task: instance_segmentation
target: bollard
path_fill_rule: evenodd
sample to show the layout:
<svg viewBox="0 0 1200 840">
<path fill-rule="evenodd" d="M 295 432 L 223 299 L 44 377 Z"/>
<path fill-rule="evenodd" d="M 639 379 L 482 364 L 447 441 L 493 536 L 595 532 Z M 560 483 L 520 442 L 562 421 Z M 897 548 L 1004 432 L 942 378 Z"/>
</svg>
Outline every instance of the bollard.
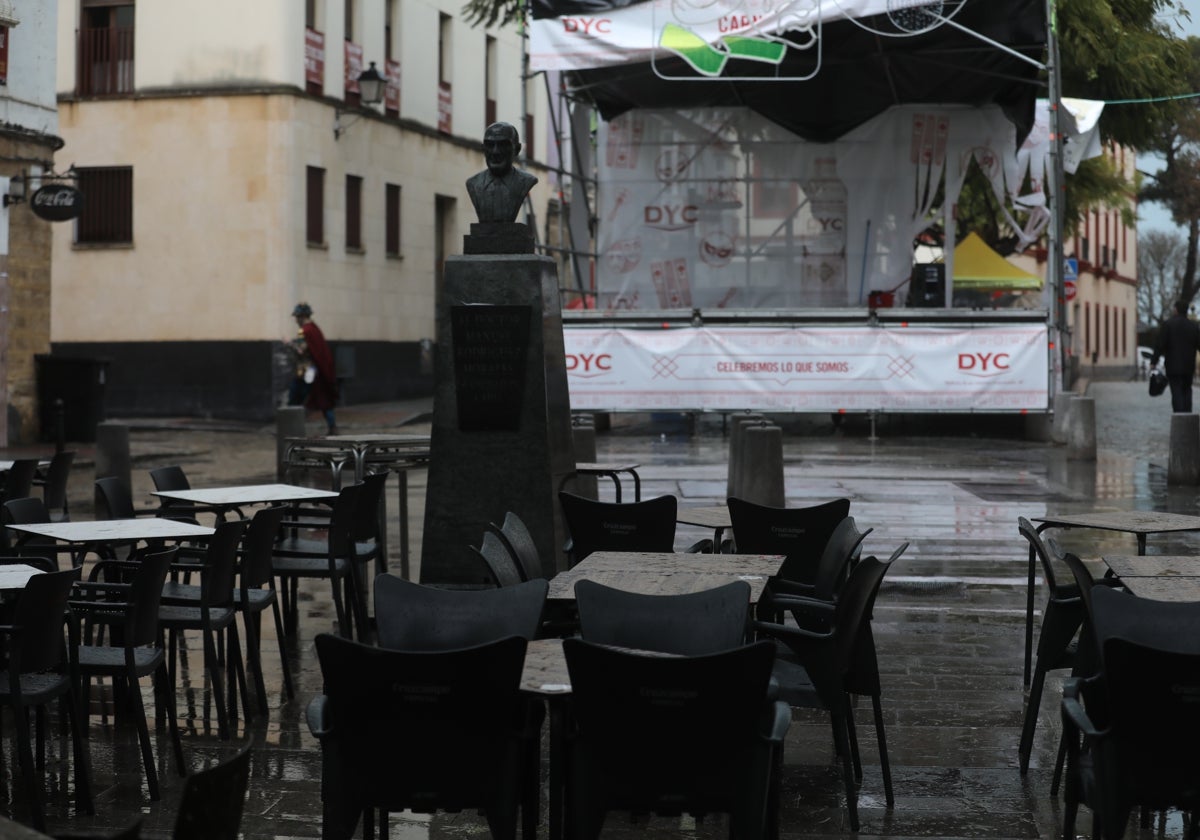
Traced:
<svg viewBox="0 0 1200 840">
<path fill-rule="evenodd" d="M 1053 402 L 1053 415 L 1051 427 L 1051 442 L 1058 444 L 1065 444 L 1067 440 L 1067 429 L 1069 425 L 1069 418 L 1071 402 L 1075 395 L 1069 391 L 1060 391 L 1055 394 Z"/>
<path fill-rule="evenodd" d="M 747 413 L 734 416 L 730 419 L 729 452 L 727 471 L 727 485 L 726 496 L 737 496 L 741 481 L 740 477 L 743 460 L 743 430 L 750 425 L 761 425 L 766 423 L 766 419 L 760 414 Z"/>
<path fill-rule="evenodd" d="M 776 425 L 748 425 L 743 431 L 742 457 L 743 466 L 740 472 L 740 482 L 736 495 L 740 498 L 763 505 L 785 507 L 785 494 L 783 470 L 782 429 Z"/>
<path fill-rule="evenodd" d="M 593 414 L 574 414 L 571 419 L 574 459 L 575 463 L 596 463 L 596 431 Z M 570 482 L 571 490 L 578 495 L 594 500 L 598 500 L 598 490 L 597 477 L 593 475 L 575 475 Z"/>
<path fill-rule="evenodd" d="M 306 433 L 306 409 L 302 406 L 283 406 L 276 409 L 277 477 L 279 481 L 286 482 L 288 470 L 286 454 L 288 437 L 304 437 Z"/>
<path fill-rule="evenodd" d="M 115 477 L 121 480 L 126 488 L 131 488 L 131 461 L 128 425 L 111 421 L 97 423 L 96 432 L 95 465 L 95 479 Z"/>
<path fill-rule="evenodd" d="M 1096 449 L 1095 402 L 1093 398 L 1085 397 L 1074 397 L 1069 408 L 1069 420 L 1067 428 L 1067 459 L 1095 461 L 1096 457 Z"/>
<path fill-rule="evenodd" d="M 1169 485 L 1194 485 L 1200 482 L 1200 415 L 1193 413 L 1171 415 L 1168 469 L 1167 481 Z"/>
</svg>

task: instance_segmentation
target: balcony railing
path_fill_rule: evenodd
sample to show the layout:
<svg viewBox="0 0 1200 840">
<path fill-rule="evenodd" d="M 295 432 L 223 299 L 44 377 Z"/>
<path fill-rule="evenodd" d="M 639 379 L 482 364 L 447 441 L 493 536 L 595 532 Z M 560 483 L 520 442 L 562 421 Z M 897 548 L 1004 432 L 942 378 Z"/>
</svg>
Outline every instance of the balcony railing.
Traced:
<svg viewBox="0 0 1200 840">
<path fill-rule="evenodd" d="M 99 29 L 83 29 L 78 32 L 77 93 L 81 96 L 114 96 L 134 93 L 133 71 L 134 67 L 134 27 L 112 27 Z"/>
</svg>

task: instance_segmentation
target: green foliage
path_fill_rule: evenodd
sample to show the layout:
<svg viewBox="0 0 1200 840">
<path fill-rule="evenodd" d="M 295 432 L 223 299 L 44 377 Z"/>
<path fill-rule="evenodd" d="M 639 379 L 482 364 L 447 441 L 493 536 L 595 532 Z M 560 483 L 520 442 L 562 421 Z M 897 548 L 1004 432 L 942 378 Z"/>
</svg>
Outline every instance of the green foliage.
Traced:
<svg viewBox="0 0 1200 840">
<path fill-rule="evenodd" d="M 484 27 L 489 28 L 523 23 L 525 12 L 525 3 L 521 0 L 469 0 L 461 9 L 464 20 L 473 27 Z"/>
</svg>

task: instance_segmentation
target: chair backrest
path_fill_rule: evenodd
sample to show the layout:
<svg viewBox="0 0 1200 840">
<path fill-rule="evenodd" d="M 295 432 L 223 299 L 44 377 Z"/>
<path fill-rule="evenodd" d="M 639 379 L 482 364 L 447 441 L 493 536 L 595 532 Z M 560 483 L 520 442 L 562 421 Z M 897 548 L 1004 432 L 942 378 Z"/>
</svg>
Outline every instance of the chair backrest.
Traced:
<svg viewBox="0 0 1200 840">
<path fill-rule="evenodd" d="M 572 688 L 572 714 L 578 747 L 603 780 L 607 800 L 621 808 L 655 810 L 659 793 L 670 791 L 674 809 L 692 810 L 692 806 L 712 805 L 711 796 L 732 797 L 745 781 L 746 767 L 737 760 L 748 753 L 760 727 L 775 653 L 773 643 L 761 642 L 705 656 L 687 657 L 640 655 L 569 637 L 562 642 Z"/>
<path fill-rule="evenodd" d="M 677 500 L 673 495 L 667 495 L 632 503 L 615 503 L 592 500 L 561 490 L 558 494 L 564 517 L 573 545 L 572 554 L 577 562 L 596 550 L 619 551 L 646 551 L 673 552 L 676 526 Z"/>
<path fill-rule="evenodd" d="M 872 557 L 864 558 L 855 566 L 840 594 L 834 611 L 835 643 L 833 665 L 842 680 L 855 684 L 865 681 L 878 683 L 878 669 L 873 634 L 870 626 L 874 605 L 883 579 L 889 568 L 907 550 L 909 543 L 905 542 L 898 547 L 886 561 Z M 865 694 L 878 693 L 876 689 L 860 691 Z"/>
<path fill-rule="evenodd" d="M 13 499 L 3 502 L 3 524 L 43 524 L 51 522 L 50 515 L 44 502 L 41 498 L 30 496 L 22 498 Z"/>
<path fill-rule="evenodd" d="M 118 477 L 112 476 L 98 479 L 94 481 L 94 515 L 97 520 L 126 519 L 135 517 L 135 512 L 130 488 Z"/>
<path fill-rule="evenodd" d="M 280 531 L 281 524 L 288 510 L 286 506 L 278 505 L 258 510 L 245 531 L 242 541 L 242 558 L 240 578 L 240 586 L 245 590 L 258 589 L 268 584 L 273 584 L 272 559 L 273 548 Z"/>
<path fill-rule="evenodd" d="M 1084 606 L 1084 616 L 1078 644 L 1078 654 L 1074 671 L 1075 675 L 1091 676 L 1099 666 L 1099 653 L 1092 624 L 1092 591 L 1095 585 L 1095 581 L 1082 559 L 1073 553 L 1061 551 L 1056 542 L 1051 538 L 1045 541 L 1051 553 L 1059 558 L 1070 571 L 1079 590 Z"/>
<path fill-rule="evenodd" d="M 505 514 L 502 526 L 497 526 L 490 522 L 489 527 L 495 530 L 516 561 L 523 580 L 529 580 L 544 577 L 543 569 L 540 555 L 532 535 L 525 524 L 516 513 L 510 511 Z"/>
<path fill-rule="evenodd" d="M 191 489 L 190 482 L 180 465 L 170 465 L 149 470 L 150 475 L 156 491 L 182 491 Z"/>
<path fill-rule="evenodd" d="M 204 568 L 201 578 L 201 607 L 231 607 L 234 603 L 234 594 L 236 583 L 238 548 L 248 524 L 245 520 L 230 520 L 216 524 L 214 533 L 209 539 L 204 561 Z"/>
<path fill-rule="evenodd" d="M 373 647 L 325 633 L 315 637 L 323 677 L 328 734 L 321 738 L 327 778 L 336 778 L 338 787 L 352 791 L 355 802 L 364 806 L 379 805 L 392 810 L 451 810 L 480 807 L 499 784 L 515 785 L 523 755 L 515 740 L 523 699 L 519 689 L 527 641 L 517 636 L 460 650 L 419 652 Z M 333 796 L 322 791 L 327 802 Z"/>
<path fill-rule="evenodd" d="M 720 587 L 693 593 L 674 595 L 651 595 L 628 592 L 587 580 L 580 580 L 574 585 L 582 638 L 593 643 L 691 656 L 710 654 L 745 644 L 749 615 L 750 585 L 744 581 L 735 581 Z"/>
<path fill-rule="evenodd" d="M 245 802 L 250 772 L 251 745 L 248 741 L 236 754 L 211 768 L 193 773 L 185 777 L 172 840 L 237 840 Z"/>
<path fill-rule="evenodd" d="M 1019 532 L 1028 542 L 1031 550 L 1036 553 L 1044 576 L 1052 596 L 1056 598 L 1069 597 L 1074 594 L 1074 587 L 1068 583 L 1072 578 L 1061 565 L 1059 559 L 1051 554 L 1045 542 L 1032 523 L 1026 517 L 1018 517 L 1018 526 Z"/>
<path fill-rule="evenodd" d="M 496 533 L 490 530 L 485 532 L 480 547 L 471 546 L 472 551 L 482 558 L 495 582 L 498 587 L 508 587 L 523 581 L 515 559 Z"/>
<path fill-rule="evenodd" d="M 61 511 L 63 520 L 69 518 L 68 491 L 68 484 L 71 468 L 76 455 L 75 451 L 65 450 L 54 454 L 46 471 L 45 481 L 43 487 L 43 500 L 46 508 L 50 511 Z"/>
<path fill-rule="evenodd" d="M 138 647 L 155 644 L 158 639 L 158 611 L 164 584 L 171 564 L 177 555 L 178 549 L 174 548 L 142 555 L 139 560 L 130 585 L 123 640 L 127 647 Z"/>
<path fill-rule="evenodd" d="M 381 574 L 375 578 L 374 600 L 379 646 L 393 649 L 421 651 L 449 650 L 472 647 L 512 636 L 533 640 L 539 628 L 549 584 L 542 579 L 494 589 L 474 590 L 449 590 L 419 585 L 390 574 Z"/>
<path fill-rule="evenodd" d="M 1200 742 L 1200 603 L 1171 603 L 1139 598 L 1104 585 L 1092 589 L 1093 627 L 1101 653 L 1104 678 L 1104 721 L 1096 721 L 1109 731 L 1095 757 L 1099 798 L 1155 807 L 1197 807 L 1200 784 L 1200 767 L 1194 761 Z"/>
<path fill-rule="evenodd" d="M 359 501 L 356 507 L 353 522 L 353 539 L 357 542 L 361 542 L 378 539 L 380 524 L 379 509 L 390 471 L 385 470 L 368 474 L 363 477 Z"/>
<path fill-rule="evenodd" d="M 24 556 L 45 558 L 57 564 L 56 541 L 52 538 L 33 535 L 24 535 L 12 532 L 5 525 L 43 524 L 51 522 L 49 513 L 42 499 L 35 497 L 26 497 L 6 501 L 0 508 L 0 549 Z"/>
<path fill-rule="evenodd" d="M 819 558 L 813 584 L 813 597 L 825 600 L 832 600 L 845 582 L 850 565 L 860 554 L 862 542 L 873 529 L 859 530 L 853 516 L 846 516 L 834 529 Z"/>
<path fill-rule="evenodd" d="M 355 521 L 365 485 L 360 483 L 342 487 L 333 503 L 330 515 L 328 530 L 328 548 L 332 562 L 332 557 L 349 558 L 354 551 L 354 538 Z"/>
<path fill-rule="evenodd" d="M 4 499 L 13 499 L 26 497 L 31 494 L 32 488 L 38 465 L 38 459 L 16 459 L 4 475 L 3 494 Z"/>
<path fill-rule="evenodd" d="M 780 578 L 811 584 L 815 581 L 821 556 L 837 525 L 849 515 L 850 500 L 843 498 L 807 507 L 781 508 L 763 505 L 735 497 L 728 497 L 727 502 L 735 544 L 739 552 L 754 554 L 783 554 L 785 558 L 778 573 Z"/>
<path fill-rule="evenodd" d="M 19 655 L 10 662 L 10 666 L 17 665 L 20 674 L 56 670 L 64 661 L 64 628 L 67 606 L 74 582 L 80 579 L 80 569 L 73 568 L 64 571 L 35 575 L 29 579 L 18 597 L 11 624 L 22 628 L 16 644 Z"/>
</svg>

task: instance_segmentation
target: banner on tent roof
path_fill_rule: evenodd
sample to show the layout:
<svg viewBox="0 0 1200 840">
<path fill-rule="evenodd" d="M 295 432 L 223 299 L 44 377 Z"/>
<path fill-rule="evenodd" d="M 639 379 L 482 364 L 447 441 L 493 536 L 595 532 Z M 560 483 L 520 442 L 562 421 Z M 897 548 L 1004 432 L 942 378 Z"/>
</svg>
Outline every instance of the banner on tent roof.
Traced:
<svg viewBox="0 0 1200 840">
<path fill-rule="evenodd" d="M 722 327 L 650 329 L 564 327 L 564 333 L 571 406 L 573 410 L 754 410 L 788 412 L 887 411 L 1045 411 L 1049 404 L 1048 331 L 1044 324 L 1005 326 L 918 328 L 841 327 L 785 328 Z"/>
</svg>

